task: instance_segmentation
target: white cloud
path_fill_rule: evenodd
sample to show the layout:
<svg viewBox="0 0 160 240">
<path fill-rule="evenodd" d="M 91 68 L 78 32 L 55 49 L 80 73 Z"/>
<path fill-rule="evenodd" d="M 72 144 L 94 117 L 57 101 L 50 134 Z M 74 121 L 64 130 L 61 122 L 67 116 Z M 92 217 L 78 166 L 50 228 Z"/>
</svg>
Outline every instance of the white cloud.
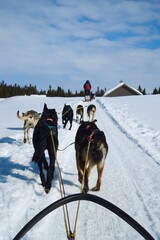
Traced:
<svg viewBox="0 0 160 240">
<path fill-rule="evenodd" d="M 15 83 L 15 78 L 23 84 L 23 75 L 24 77 L 24 84 L 28 75 L 33 82 L 39 82 L 39 86 L 46 80 L 46 87 L 54 78 L 57 85 L 62 82 L 64 88 L 68 88 L 68 80 L 71 84 L 73 90 L 79 88 L 86 79 L 93 79 L 95 87 L 100 86 L 108 88 L 114 86 L 122 78 L 137 87 L 141 80 L 145 87 L 152 89 L 156 86 L 160 86 L 160 70 L 158 64 L 160 61 L 159 49 L 148 49 L 149 43 L 159 39 L 159 14 L 160 6 L 159 1 L 124 1 L 112 0 L 108 1 L 102 0 L 95 2 L 89 0 L 77 1 L 58 0 L 53 2 L 49 1 L 11 1 L 7 0 L 1 4 L 0 17 L 0 78 Z"/>
</svg>

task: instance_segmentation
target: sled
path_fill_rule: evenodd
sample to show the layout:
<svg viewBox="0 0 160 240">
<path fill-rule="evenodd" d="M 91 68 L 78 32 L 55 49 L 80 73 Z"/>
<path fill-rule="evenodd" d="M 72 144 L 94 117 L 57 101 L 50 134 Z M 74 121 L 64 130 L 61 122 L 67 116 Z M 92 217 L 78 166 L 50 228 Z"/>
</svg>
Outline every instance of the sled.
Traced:
<svg viewBox="0 0 160 240">
<path fill-rule="evenodd" d="M 42 219 L 50 213 L 56 209 L 65 205 L 71 202 L 80 201 L 84 201 L 84 200 L 92 202 L 102 206 L 103 207 L 109 210 L 118 216 L 126 222 L 140 234 L 144 239 L 149 240 L 154 240 L 154 239 L 146 229 L 145 229 L 136 221 L 125 212 L 110 202 L 102 198 L 95 195 L 90 194 L 86 194 L 78 193 L 80 194 L 75 194 L 62 198 L 59 200 L 53 203 L 40 212 L 26 224 L 14 238 L 13 240 L 18 240 L 22 239 L 27 232 L 33 227 Z"/>
<path fill-rule="evenodd" d="M 85 101 L 91 101 L 91 96 L 89 95 L 85 95 Z"/>
</svg>

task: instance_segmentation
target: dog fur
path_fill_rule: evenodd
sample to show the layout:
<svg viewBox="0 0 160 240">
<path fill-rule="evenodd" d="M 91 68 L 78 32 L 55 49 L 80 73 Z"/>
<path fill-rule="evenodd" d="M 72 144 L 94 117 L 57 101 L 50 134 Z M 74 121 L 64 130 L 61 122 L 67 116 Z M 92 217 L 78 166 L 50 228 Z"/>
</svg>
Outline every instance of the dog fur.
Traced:
<svg viewBox="0 0 160 240">
<path fill-rule="evenodd" d="M 96 108 L 97 107 L 93 104 L 90 104 L 87 108 L 88 121 L 93 121 L 95 116 Z"/>
<path fill-rule="evenodd" d="M 67 105 L 65 103 L 63 108 L 62 115 L 62 120 L 63 128 L 65 128 L 69 120 L 70 124 L 69 131 L 70 129 L 71 131 L 73 119 L 73 110 L 70 105 Z"/>
<path fill-rule="evenodd" d="M 84 113 L 84 109 L 82 105 L 78 105 L 76 109 L 76 122 L 78 122 L 79 120 L 79 122 L 83 121 Z"/>
<path fill-rule="evenodd" d="M 40 118 L 41 114 L 42 113 L 39 113 L 33 110 L 29 110 L 31 111 L 28 111 L 24 113 L 23 112 L 21 117 L 18 110 L 17 113 L 17 117 L 22 120 L 24 121 L 23 129 L 24 131 L 24 140 L 23 140 L 25 144 L 28 141 L 30 144 L 30 138 L 29 134 L 30 136 L 29 132 L 30 134 L 30 129 L 35 127 Z"/>
<path fill-rule="evenodd" d="M 87 193 L 89 189 L 88 179 L 92 168 L 96 165 L 97 167 L 98 178 L 95 187 L 92 188 L 93 191 L 97 191 L 100 190 L 102 179 L 102 174 L 104 167 L 105 159 L 107 155 L 108 151 L 108 145 L 106 141 L 106 138 L 103 131 L 100 131 L 96 124 L 95 125 L 96 120 L 92 122 L 87 121 L 87 122 L 82 121 L 81 124 L 78 129 L 76 134 L 75 141 L 76 160 L 78 173 L 78 179 L 81 184 L 83 180 L 83 174 L 84 176 L 84 185 L 82 191 L 82 192 Z M 88 162 L 87 162 L 85 171 L 84 172 L 85 165 L 87 158 L 87 151 L 88 151 Z M 88 146 L 90 140 L 90 144 L 89 151 L 88 150 Z"/>
<path fill-rule="evenodd" d="M 50 192 L 51 184 L 52 179 L 53 181 L 54 176 L 55 162 L 56 158 L 56 154 L 58 146 L 58 125 L 57 127 L 58 118 L 55 109 L 48 109 L 46 104 L 44 104 L 44 107 L 42 115 L 40 119 L 35 127 L 33 134 L 33 144 L 35 151 L 33 156 L 32 161 L 35 161 L 38 165 L 39 168 L 41 181 L 46 193 Z M 45 150 L 48 150 L 49 158 L 49 166 L 46 159 L 45 154 Z M 45 179 L 45 176 L 43 172 L 43 166 L 46 170 L 47 172 L 47 176 Z"/>
</svg>

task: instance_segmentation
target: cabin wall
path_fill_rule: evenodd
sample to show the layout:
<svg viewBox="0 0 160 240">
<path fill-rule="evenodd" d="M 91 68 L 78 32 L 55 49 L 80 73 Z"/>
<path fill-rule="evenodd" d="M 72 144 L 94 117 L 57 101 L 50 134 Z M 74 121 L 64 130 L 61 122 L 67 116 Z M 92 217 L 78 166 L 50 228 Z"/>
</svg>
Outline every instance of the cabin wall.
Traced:
<svg viewBox="0 0 160 240">
<path fill-rule="evenodd" d="M 139 95 L 139 94 L 131 89 L 130 89 L 125 86 L 124 86 L 122 87 L 121 87 L 117 89 L 112 92 L 111 92 L 106 95 L 107 97 L 126 96 Z"/>
</svg>

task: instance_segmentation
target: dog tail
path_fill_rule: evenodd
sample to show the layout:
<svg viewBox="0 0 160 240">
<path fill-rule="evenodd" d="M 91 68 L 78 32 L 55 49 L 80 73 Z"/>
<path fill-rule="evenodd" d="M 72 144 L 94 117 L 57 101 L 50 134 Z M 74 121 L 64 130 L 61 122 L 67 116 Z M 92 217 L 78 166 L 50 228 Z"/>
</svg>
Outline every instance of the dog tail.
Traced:
<svg viewBox="0 0 160 240">
<path fill-rule="evenodd" d="M 34 155 L 33 153 L 32 161 L 37 163 L 39 160 L 39 150 L 37 150 L 39 149 L 35 150 Z"/>
<path fill-rule="evenodd" d="M 29 119 L 30 118 L 32 118 L 32 115 L 24 116 L 23 112 L 21 117 L 19 113 L 19 109 L 17 112 L 17 117 L 20 119 L 25 121 Z"/>
<path fill-rule="evenodd" d="M 35 150 L 32 158 L 32 161 L 37 163 L 38 162 L 39 162 L 41 158 L 42 160 L 44 153 L 45 149 L 43 141 L 39 142 L 38 141 L 38 145 L 37 143 L 35 147 L 34 146 Z"/>
</svg>

